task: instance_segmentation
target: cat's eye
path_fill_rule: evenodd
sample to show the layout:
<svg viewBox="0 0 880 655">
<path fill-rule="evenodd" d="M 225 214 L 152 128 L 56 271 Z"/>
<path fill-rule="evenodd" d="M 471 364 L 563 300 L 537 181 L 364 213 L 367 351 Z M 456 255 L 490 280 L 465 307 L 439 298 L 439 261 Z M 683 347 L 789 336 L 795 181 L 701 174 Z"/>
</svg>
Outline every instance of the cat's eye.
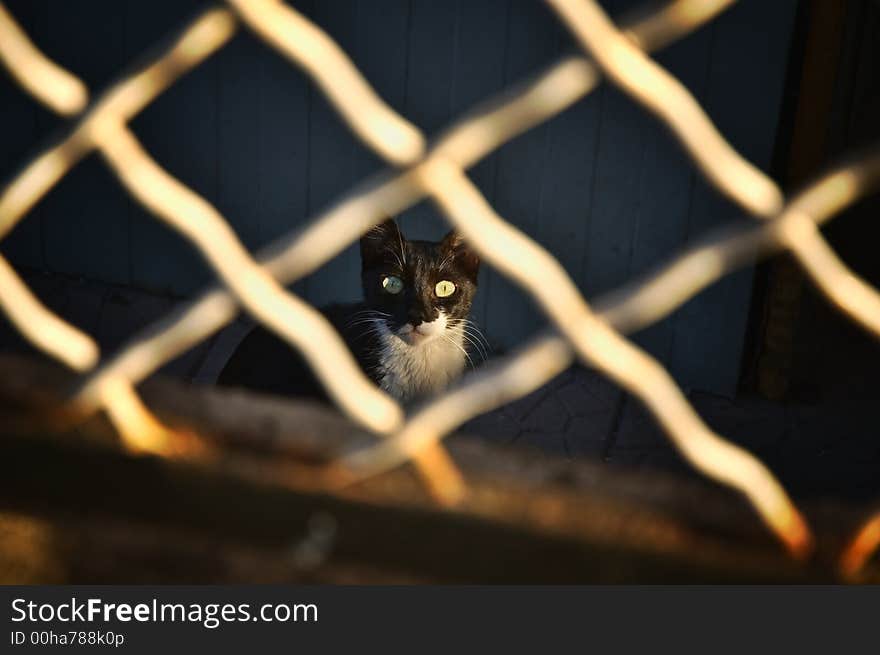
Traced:
<svg viewBox="0 0 880 655">
<path fill-rule="evenodd" d="M 393 276 L 384 276 L 381 283 L 384 290 L 391 294 L 398 294 L 403 288 L 403 281 L 399 277 Z"/>
<path fill-rule="evenodd" d="M 456 288 L 455 284 L 448 280 L 442 280 L 436 284 L 435 288 L 435 292 L 438 297 L 443 298 L 451 296 L 455 292 Z"/>
</svg>

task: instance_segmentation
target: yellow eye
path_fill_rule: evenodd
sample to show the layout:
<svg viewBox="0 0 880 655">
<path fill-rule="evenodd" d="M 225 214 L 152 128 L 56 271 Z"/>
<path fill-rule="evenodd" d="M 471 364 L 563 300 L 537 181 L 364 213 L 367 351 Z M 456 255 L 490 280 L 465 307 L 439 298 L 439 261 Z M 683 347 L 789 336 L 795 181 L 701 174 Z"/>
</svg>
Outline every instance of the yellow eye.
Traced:
<svg viewBox="0 0 880 655">
<path fill-rule="evenodd" d="M 382 286 L 385 291 L 391 294 L 398 294 L 403 288 L 403 281 L 399 278 L 395 276 L 385 276 L 382 280 Z"/>
<path fill-rule="evenodd" d="M 451 296 L 455 292 L 456 288 L 455 284 L 453 282 L 446 280 L 442 280 L 436 284 L 435 288 L 435 292 L 437 296 L 443 298 Z"/>
</svg>

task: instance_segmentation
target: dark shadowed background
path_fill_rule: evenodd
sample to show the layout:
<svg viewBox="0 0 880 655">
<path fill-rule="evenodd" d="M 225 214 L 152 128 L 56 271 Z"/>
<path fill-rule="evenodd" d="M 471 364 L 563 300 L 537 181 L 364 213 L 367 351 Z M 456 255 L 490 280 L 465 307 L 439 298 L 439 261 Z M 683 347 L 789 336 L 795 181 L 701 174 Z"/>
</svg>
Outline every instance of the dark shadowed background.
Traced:
<svg viewBox="0 0 880 655">
<path fill-rule="evenodd" d="M 590 298 L 656 265 L 696 235 L 741 213 L 709 189 L 657 122 L 609 86 L 603 86 L 560 116 L 510 143 L 472 170 L 473 179 L 499 212 L 553 252 Z M 228 47 L 174 86 L 133 121 L 134 130 L 158 161 L 214 204 L 252 250 L 300 224 L 382 165 L 352 135 L 300 72 L 243 30 Z M 335 37 L 389 104 L 431 135 L 478 102 L 552 62 L 575 45 L 546 6 L 527 0 L 422 1 L 418 0 L 323 0 L 293 3 Z M 201 289 L 211 276 L 190 247 L 134 204 L 95 157 L 73 171 L 32 213 L 2 246 L 16 266 L 69 274 L 175 296 L 187 296 Z M 797 2 L 748 0 L 658 56 L 660 61 L 688 86 L 736 148 L 765 171 L 771 169 Z M 99 90 L 201 5 L 178 0 L 90 0 L 86 1 L 18 0 L 8 4 L 44 52 Z M 728 278 L 640 337 L 685 386 L 731 395 L 737 385 L 751 294 L 751 271 Z M 475 316 L 494 345 L 504 349 L 521 341 L 544 323 L 529 301 L 502 278 L 486 270 L 476 304 Z M 64 126 L 5 80 L 0 81 L 0 101 L 5 119 L 0 126 L 0 176 L 9 176 L 42 137 Z M 358 253 L 352 248 L 295 288 L 314 304 L 353 298 L 358 296 Z M 409 237 L 440 238 L 445 226 L 431 206 L 424 203 L 405 213 L 401 224 Z M 614 16 L 639 2 L 616 0 L 602 3 Z"/>
</svg>

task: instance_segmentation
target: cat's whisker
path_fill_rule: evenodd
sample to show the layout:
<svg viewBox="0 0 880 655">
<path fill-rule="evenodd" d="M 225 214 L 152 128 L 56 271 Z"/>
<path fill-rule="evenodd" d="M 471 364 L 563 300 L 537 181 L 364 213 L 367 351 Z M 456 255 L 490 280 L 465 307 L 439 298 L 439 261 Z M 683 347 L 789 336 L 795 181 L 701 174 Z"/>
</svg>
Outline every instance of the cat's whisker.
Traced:
<svg viewBox="0 0 880 655">
<path fill-rule="evenodd" d="M 348 328 L 353 328 L 359 325 L 365 326 L 354 338 L 361 340 L 370 337 L 380 337 L 388 331 L 387 320 L 382 317 L 367 316 L 348 323 Z"/>
<path fill-rule="evenodd" d="M 488 340 L 482 332 L 476 325 L 474 322 L 468 319 L 453 319 L 456 323 L 461 325 L 484 344 L 487 350 L 490 349 Z"/>
<path fill-rule="evenodd" d="M 366 328 L 369 333 L 377 334 L 381 334 L 387 330 L 387 325 L 382 321 L 373 321 L 368 324 L 369 326 Z"/>
<path fill-rule="evenodd" d="M 403 242 L 403 236 L 399 229 L 397 231 L 398 241 L 400 248 L 400 252 L 403 258 L 403 263 L 401 264 L 401 268 L 404 268 L 404 264 L 406 263 L 406 249 Z"/>
<path fill-rule="evenodd" d="M 350 320 L 346 323 L 346 327 L 352 327 L 366 323 L 374 323 L 378 321 L 385 322 L 387 317 L 391 316 L 383 312 L 365 310 L 354 314 Z"/>
<path fill-rule="evenodd" d="M 475 326 L 473 322 L 467 319 L 450 319 L 449 323 L 453 329 L 461 330 L 462 335 L 476 348 L 484 361 L 488 360 L 488 352 L 490 348 L 488 341 L 479 329 Z"/>
<path fill-rule="evenodd" d="M 473 337 L 465 335 L 464 337 L 474 348 L 475 353 L 480 356 L 481 362 L 485 362 L 488 358 L 487 354 L 483 348 Z"/>
<path fill-rule="evenodd" d="M 481 357 L 485 358 L 481 344 L 477 341 L 475 336 L 469 332 L 467 326 L 462 323 L 458 323 L 450 321 L 447 326 L 448 330 L 455 333 L 463 339 L 467 340 L 470 344 L 476 348 Z"/>
<path fill-rule="evenodd" d="M 484 343 L 478 336 L 472 333 L 466 332 L 469 338 L 474 340 L 474 344 L 479 350 L 484 361 L 489 360 L 489 348 L 488 343 Z"/>
<path fill-rule="evenodd" d="M 374 316 L 391 316 L 388 313 L 373 309 L 368 309 L 362 310 L 352 313 L 352 317 L 365 316 L 363 315 Z"/>
<path fill-rule="evenodd" d="M 476 325 L 474 322 L 468 319 L 450 319 L 449 322 L 455 325 L 459 325 L 470 331 L 488 344 L 488 340 L 487 340 L 482 332 Z"/>
<path fill-rule="evenodd" d="M 361 334 L 364 335 L 378 335 L 382 333 L 381 326 L 369 326 L 364 328 Z"/>
<path fill-rule="evenodd" d="M 398 266 L 401 270 L 405 269 L 405 253 L 403 250 L 403 245 L 401 242 L 401 251 L 399 252 L 386 245 L 384 251 L 389 253 L 394 256 Z M 401 259 L 401 253 L 403 253 L 403 259 Z"/>
<path fill-rule="evenodd" d="M 465 332 L 462 332 L 461 335 L 463 339 L 464 339 L 475 348 L 476 352 L 481 358 L 482 361 L 485 362 L 487 357 L 480 344 L 471 337 Z"/>
<path fill-rule="evenodd" d="M 446 256 L 441 261 L 437 267 L 438 270 L 443 270 L 448 264 L 452 262 L 454 255 L 450 253 Z"/>
<path fill-rule="evenodd" d="M 354 327 L 359 325 L 368 324 L 375 324 L 379 321 L 385 321 L 382 319 L 366 318 L 368 319 L 362 319 L 348 323 L 346 327 Z"/>
<path fill-rule="evenodd" d="M 465 348 L 450 337 L 444 334 L 440 333 L 439 336 L 455 346 L 462 352 L 468 361 L 472 370 L 476 368 L 470 356 Z"/>
</svg>

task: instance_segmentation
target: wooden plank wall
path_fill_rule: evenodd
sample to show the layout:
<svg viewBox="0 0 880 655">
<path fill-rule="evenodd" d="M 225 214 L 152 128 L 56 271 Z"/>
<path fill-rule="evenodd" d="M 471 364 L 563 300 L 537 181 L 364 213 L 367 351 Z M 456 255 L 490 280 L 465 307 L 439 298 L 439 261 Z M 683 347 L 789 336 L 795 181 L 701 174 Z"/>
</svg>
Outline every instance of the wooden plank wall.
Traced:
<svg viewBox="0 0 880 655">
<path fill-rule="evenodd" d="M 690 239 L 739 213 L 702 182 L 663 128 L 618 92 L 606 86 L 553 120 L 510 143 L 471 171 L 472 177 L 499 212 L 553 251 L 588 296 L 593 296 L 655 266 Z M 382 164 L 353 138 L 302 74 L 244 32 L 224 50 L 172 88 L 133 122 L 134 129 L 157 160 L 221 209 L 250 249 L 257 247 L 299 225 Z M 575 46 L 544 5 L 526 0 L 303 0 L 295 4 L 341 43 L 383 97 L 431 135 L 475 103 L 544 66 Z M 182 297 L 198 291 L 211 277 L 191 248 L 129 200 L 97 158 L 89 159 L 59 185 L 1 247 L 17 265 L 73 274 Z M 771 161 L 796 0 L 744 0 L 721 19 L 658 56 L 693 92 L 734 145 L 765 170 Z M 202 5 L 178 0 L 13 0 L 7 3 L 43 50 L 99 89 Z M 728 394 L 735 390 L 751 290 L 751 272 L 729 278 L 638 339 L 669 365 L 683 385 Z M 5 77 L 0 77 L 0 176 L 7 178 L 44 137 L 62 128 L 62 122 L 19 93 Z M 545 323 L 527 298 L 501 277 L 484 270 L 474 314 L 491 340 L 503 349 L 521 341 Z M 295 288 L 316 304 L 358 297 L 358 252 L 354 246 Z M 403 231 L 415 238 L 438 238 L 445 230 L 443 220 L 424 202 L 402 216 Z M 614 15 L 640 3 L 632 0 L 607 0 L 602 4 Z"/>
</svg>

